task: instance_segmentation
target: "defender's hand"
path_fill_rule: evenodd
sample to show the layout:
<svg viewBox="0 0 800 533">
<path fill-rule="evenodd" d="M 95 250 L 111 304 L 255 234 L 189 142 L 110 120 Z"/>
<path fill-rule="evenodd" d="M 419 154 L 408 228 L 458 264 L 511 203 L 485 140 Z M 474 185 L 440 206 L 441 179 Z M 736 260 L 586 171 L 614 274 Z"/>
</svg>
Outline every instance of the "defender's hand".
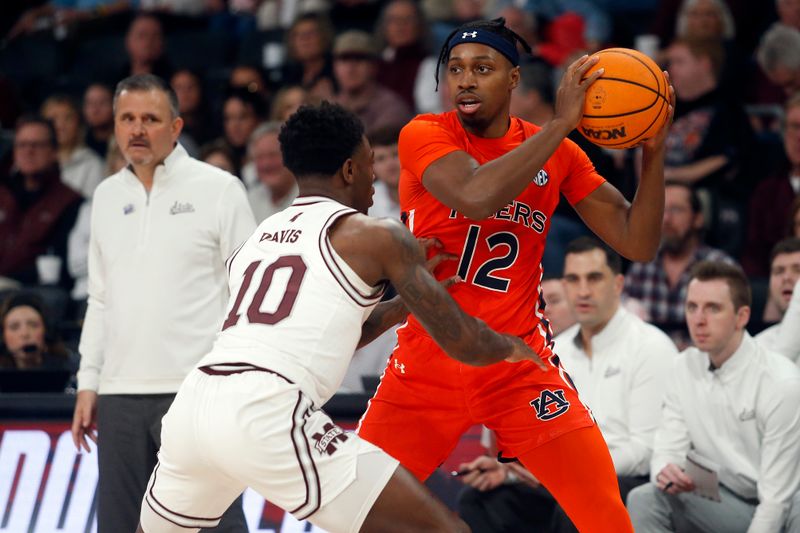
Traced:
<svg viewBox="0 0 800 533">
<path fill-rule="evenodd" d="M 515 363 L 527 360 L 530 360 L 537 364 L 541 370 L 545 372 L 548 371 L 548 367 L 538 354 L 531 349 L 523 340 L 518 337 L 507 335 L 505 336 L 512 341 L 514 348 L 512 354 L 504 360 L 508 362 Z"/>
</svg>

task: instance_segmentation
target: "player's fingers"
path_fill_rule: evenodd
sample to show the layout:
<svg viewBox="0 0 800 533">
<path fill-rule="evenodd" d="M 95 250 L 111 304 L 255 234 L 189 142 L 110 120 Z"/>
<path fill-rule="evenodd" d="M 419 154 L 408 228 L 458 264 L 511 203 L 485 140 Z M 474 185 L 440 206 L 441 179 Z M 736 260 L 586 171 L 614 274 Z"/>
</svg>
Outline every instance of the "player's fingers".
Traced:
<svg viewBox="0 0 800 533">
<path fill-rule="evenodd" d="M 460 276 L 456 275 L 443 280 L 440 282 L 441 284 L 444 288 L 448 288 L 458 283 L 464 282 L 463 281 L 463 280 Z"/>
<path fill-rule="evenodd" d="M 593 72 L 588 76 L 580 82 L 580 86 L 585 89 L 592 85 L 595 81 L 603 75 L 605 71 L 603 67 Z"/>
<path fill-rule="evenodd" d="M 599 61 L 599 56 L 595 55 L 589 56 L 581 64 L 576 66 L 575 73 L 575 78 L 581 79 L 585 77 L 587 72 L 596 65 Z"/>
<path fill-rule="evenodd" d="M 578 69 L 586 63 L 590 58 L 589 54 L 585 54 L 574 61 L 570 64 L 565 72 L 565 76 L 573 77 Z"/>
<path fill-rule="evenodd" d="M 433 271 L 441 262 L 455 260 L 459 259 L 457 255 L 441 252 L 439 252 L 426 261 L 426 266 L 429 271 Z"/>
</svg>

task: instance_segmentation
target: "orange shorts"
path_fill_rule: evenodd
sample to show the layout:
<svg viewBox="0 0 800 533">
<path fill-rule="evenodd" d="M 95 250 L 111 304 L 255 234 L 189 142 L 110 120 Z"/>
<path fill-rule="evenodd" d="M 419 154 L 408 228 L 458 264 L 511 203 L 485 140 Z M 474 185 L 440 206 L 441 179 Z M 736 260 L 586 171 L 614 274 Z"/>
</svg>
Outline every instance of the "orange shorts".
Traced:
<svg viewBox="0 0 800 533">
<path fill-rule="evenodd" d="M 394 457 L 423 481 L 448 457 L 463 433 L 474 424 L 481 423 L 496 432 L 500 453 L 505 457 L 518 457 L 563 434 L 595 423 L 588 408 L 581 402 L 571 380 L 554 356 L 547 361 L 551 369 L 544 373 L 534 362 L 507 363 L 503 362 L 483 367 L 465 365 L 447 356 L 431 338 L 410 331 L 407 327 L 398 330 L 399 344 L 390 358 L 378 389 L 359 424 L 358 434 Z"/>
</svg>

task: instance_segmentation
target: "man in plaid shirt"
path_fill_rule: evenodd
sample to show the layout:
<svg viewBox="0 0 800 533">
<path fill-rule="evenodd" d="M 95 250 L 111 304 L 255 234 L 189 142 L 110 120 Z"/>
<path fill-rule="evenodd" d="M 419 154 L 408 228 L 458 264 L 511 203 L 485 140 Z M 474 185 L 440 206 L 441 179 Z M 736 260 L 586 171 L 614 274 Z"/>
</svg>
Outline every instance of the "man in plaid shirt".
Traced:
<svg viewBox="0 0 800 533">
<path fill-rule="evenodd" d="M 669 325 L 681 325 L 684 321 L 684 306 L 690 271 L 695 264 L 703 260 L 720 261 L 735 264 L 735 261 L 722 251 L 705 245 L 702 241 L 702 235 L 704 220 L 700 201 L 695 191 L 687 184 L 668 181 L 665 186 L 665 205 L 661 246 L 655 258 L 650 263 L 633 263 L 626 275 L 624 292 L 628 298 L 638 300 L 646 310 L 650 321 L 658 324 Z"/>
</svg>

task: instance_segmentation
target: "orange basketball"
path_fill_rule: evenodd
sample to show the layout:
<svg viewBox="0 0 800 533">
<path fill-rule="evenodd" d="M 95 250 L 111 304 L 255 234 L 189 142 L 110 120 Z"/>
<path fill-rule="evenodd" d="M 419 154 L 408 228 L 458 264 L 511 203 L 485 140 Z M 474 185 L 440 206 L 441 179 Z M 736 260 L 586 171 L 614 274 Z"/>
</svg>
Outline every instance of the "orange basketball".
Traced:
<svg viewBox="0 0 800 533">
<path fill-rule="evenodd" d="M 596 52 L 599 62 L 588 71 L 587 76 L 599 68 L 605 68 L 604 74 L 587 90 L 584 105 L 584 114 L 578 128 L 581 133 L 592 142 L 603 147 L 618 149 L 631 147 L 652 137 L 659 129 L 667 118 L 669 109 L 669 88 L 664 74 L 652 59 L 636 50 L 621 48 L 611 48 Z"/>
</svg>

